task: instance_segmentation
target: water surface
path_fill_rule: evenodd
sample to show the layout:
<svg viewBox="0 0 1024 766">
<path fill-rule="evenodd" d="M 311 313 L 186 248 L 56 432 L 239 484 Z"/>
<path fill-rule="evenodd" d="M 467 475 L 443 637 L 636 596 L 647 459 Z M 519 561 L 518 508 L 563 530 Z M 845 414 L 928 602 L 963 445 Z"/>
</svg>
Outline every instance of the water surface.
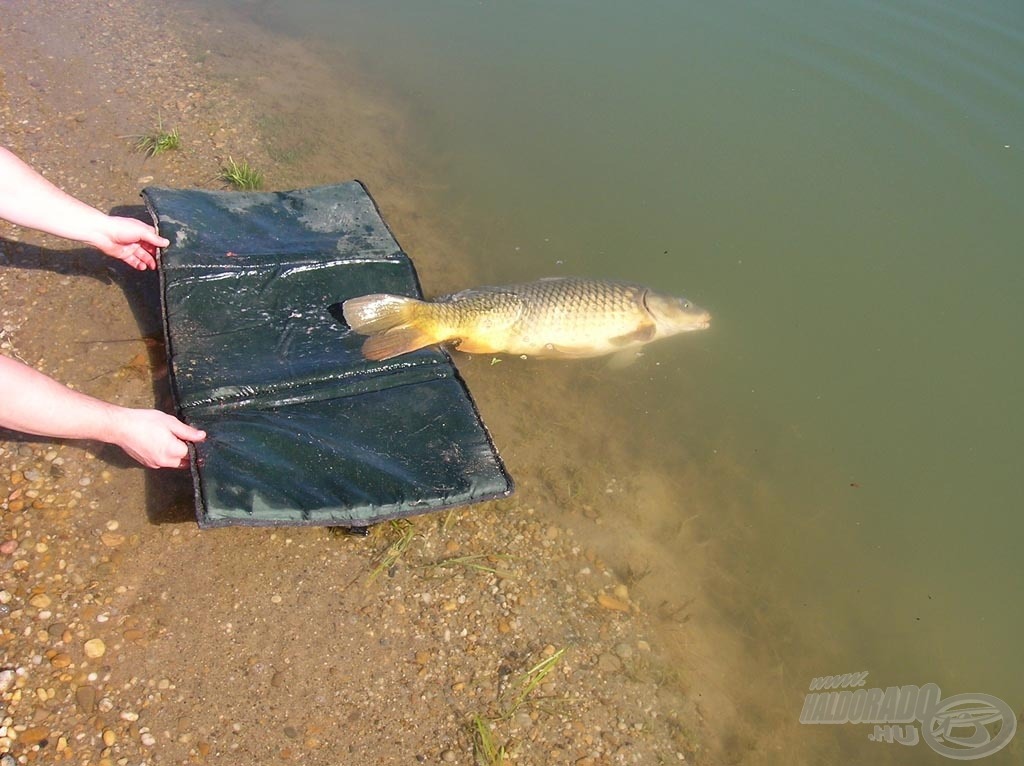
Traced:
<svg viewBox="0 0 1024 766">
<path fill-rule="evenodd" d="M 380 2 L 301 0 L 287 3 L 228 3 L 276 32 L 332 48 L 400 103 L 410 118 L 411 159 L 436 179 L 431 213 L 460 233 L 467 272 L 478 282 L 496 283 L 563 274 L 629 279 L 685 295 L 712 311 L 712 331 L 655 344 L 627 371 L 600 366 L 459 360 L 513 465 L 536 466 L 556 451 L 559 476 L 518 475 L 521 485 L 574 483 L 580 496 L 616 504 L 622 518 L 593 541 L 665 606 L 665 638 L 723 711 L 732 705 L 724 741 L 737 758 L 789 759 L 812 750 L 840 762 L 869 759 L 944 761 L 929 749 L 868 742 L 869 726 L 800 726 L 797 721 L 811 677 L 867 670 L 870 686 L 938 683 L 946 696 L 968 691 L 997 695 L 1018 711 L 1024 706 L 1024 669 L 1014 646 L 1024 627 L 1016 601 L 1024 582 L 1019 505 L 1019 444 L 1024 418 L 1020 241 L 1024 212 L 1024 10 L 1018 2 L 720 2 Z M 420 274 L 428 293 L 466 287 L 428 258 Z M 676 618 L 688 603 L 698 616 L 684 625 Z M 985 763 L 1011 763 L 1008 750 Z M 506 425 L 534 415 L 533 427 Z"/>
</svg>

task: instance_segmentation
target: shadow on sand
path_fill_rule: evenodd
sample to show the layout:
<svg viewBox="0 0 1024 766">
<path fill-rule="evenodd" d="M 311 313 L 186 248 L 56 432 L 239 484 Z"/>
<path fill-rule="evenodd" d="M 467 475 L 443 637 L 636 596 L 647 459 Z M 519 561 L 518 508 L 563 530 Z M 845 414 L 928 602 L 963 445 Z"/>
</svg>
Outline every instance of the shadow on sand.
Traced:
<svg viewBox="0 0 1024 766">
<path fill-rule="evenodd" d="M 115 284 L 122 290 L 131 309 L 139 332 L 139 338 L 144 340 L 150 370 L 155 372 L 151 377 L 154 400 L 158 409 L 176 414 L 169 383 L 162 322 L 158 271 L 138 271 L 91 248 L 49 249 L 0 238 L 1 263 L 5 266 L 23 270 L 36 270 L 96 280 L 105 284 Z M 146 470 L 146 516 L 152 524 L 194 522 L 192 481 L 188 472 L 175 470 Z M 137 468 L 138 464 L 116 447 L 96 442 L 80 445 L 103 462 L 120 469 Z M 0 440 L 11 443 L 34 444 L 51 443 L 57 440 L 0 429 Z M 148 223 L 152 221 L 145 206 L 118 206 L 110 211 L 111 215 L 131 217 Z"/>
</svg>

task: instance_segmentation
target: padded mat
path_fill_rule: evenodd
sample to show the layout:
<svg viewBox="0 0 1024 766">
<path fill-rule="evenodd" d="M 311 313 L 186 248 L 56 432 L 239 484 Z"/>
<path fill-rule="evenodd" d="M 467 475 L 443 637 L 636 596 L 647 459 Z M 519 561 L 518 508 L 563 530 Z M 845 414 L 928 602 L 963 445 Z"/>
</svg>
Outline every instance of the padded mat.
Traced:
<svg viewBox="0 0 1024 766">
<path fill-rule="evenodd" d="M 252 193 L 146 188 L 142 193 L 161 234 L 172 242 L 160 259 L 161 296 L 172 391 L 181 419 L 208 432 L 207 440 L 191 447 L 196 509 L 199 526 L 301 524 L 363 527 L 384 520 L 505 496 L 513 486 L 463 381 L 445 350 L 430 348 L 384 362 L 365 361 L 359 351 L 363 340 L 331 315 L 330 306 L 351 297 L 378 292 L 422 296 L 412 262 L 399 246 L 364 186 L 356 182 L 288 192 Z"/>
</svg>

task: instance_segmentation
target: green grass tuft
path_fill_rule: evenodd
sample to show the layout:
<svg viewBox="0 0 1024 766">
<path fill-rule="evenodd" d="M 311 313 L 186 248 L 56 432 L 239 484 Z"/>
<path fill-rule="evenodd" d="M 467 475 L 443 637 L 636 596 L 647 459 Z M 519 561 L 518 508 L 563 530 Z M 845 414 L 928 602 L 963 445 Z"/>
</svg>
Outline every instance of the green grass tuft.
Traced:
<svg viewBox="0 0 1024 766">
<path fill-rule="evenodd" d="M 565 652 L 565 647 L 556 651 L 549 657 L 538 663 L 519 678 L 514 699 L 503 711 L 501 717 L 505 719 L 511 718 L 528 700 L 534 691 L 539 687 L 558 664 Z"/>
<path fill-rule="evenodd" d="M 138 138 L 135 146 L 137 151 L 144 152 L 147 156 L 152 157 L 167 151 L 176 150 L 181 147 L 181 137 L 176 127 L 169 130 L 163 130 L 162 121 L 156 130 Z"/>
<path fill-rule="evenodd" d="M 398 534 L 398 538 L 391 543 L 381 556 L 376 566 L 369 575 L 367 584 L 372 583 L 381 573 L 391 570 L 398 562 L 411 545 L 416 535 L 416 530 L 413 523 L 404 519 L 394 520 L 389 521 L 391 531 Z"/>
<path fill-rule="evenodd" d="M 257 190 L 263 185 L 263 173 L 252 166 L 246 161 L 238 162 L 229 157 L 226 164 L 222 166 L 219 178 L 239 190 Z"/>
<path fill-rule="evenodd" d="M 474 754 L 474 759 L 477 766 L 503 766 L 506 754 L 505 747 L 497 744 L 491 727 L 492 721 L 480 715 L 473 715 L 471 722 Z"/>
<path fill-rule="evenodd" d="M 467 569 L 493 574 L 501 578 L 510 579 L 514 576 L 505 569 L 501 569 L 496 566 L 492 566 L 496 560 L 510 560 L 511 557 L 500 554 L 478 554 L 444 559 L 431 564 L 424 565 L 424 568 L 436 569 L 461 567 Z"/>
</svg>

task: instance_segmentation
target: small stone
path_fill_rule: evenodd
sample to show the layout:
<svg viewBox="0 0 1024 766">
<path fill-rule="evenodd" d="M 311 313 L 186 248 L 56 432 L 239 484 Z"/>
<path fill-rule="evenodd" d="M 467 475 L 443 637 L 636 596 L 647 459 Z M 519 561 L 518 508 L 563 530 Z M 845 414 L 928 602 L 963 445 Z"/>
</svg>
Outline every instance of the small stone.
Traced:
<svg viewBox="0 0 1024 766">
<path fill-rule="evenodd" d="M 153 747 L 156 743 L 156 739 L 151 733 L 147 732 L 141 735 L 140 740 L 143 745 L 147 747 Z"/>
<path fill-rule="evenodd" d="M 16 672 L 11 669 L 0 670 L 0 693 L 3 693 L 9 690 L 14 684 L 16 677 Z"/>
<path fill-rule="evenodd" d="M 109 520 L 105 525 L 107 530 L 112 532 L 117 530 L 119 527 L 119 522 L 116 520 Z"/>
<path fill-rule="evenodd" d="M 101 657 L 105 654 L 106 648 L 104 641 L 98 638 L 94 638 L 85 642 L 84 649 L 86 656 L 91 659 L 97 659 Z"/>
<path fill-rule="evenodd" d="M 18 548 L 19 544 L 17 540 L 7 540 L 0 544 L 0 554 L 7 556 L 12 555 Z"/>
<path fill-rule="evenodd" d="M 68 667 L 73 663 L 69 654 L 64 653 L 60 653 L 51 658 L 50 662 L 52 666 L 59 669 Z"/>
<path fill-rule="evenodd" d="M 46 609 L 52 603 L 50 597 L 44 593 L 40 593 L 29 599 L 29 604 L 38 609 Z"/>
<path fill-rule="evenodd" d="M 457 759 L 457 754 L 453 750 L 449 749 L 442 752 L 441 757 L 443 762 L 450 763 L 454 763 Z"/>
<path fill-rule="evenodd" d="M 110 747 L 114 745 L 117 739 L 116 734 L 112 729 L 106 729 L 103 731 L 102 738 L 105 746 Z"/>
<path fill-rule="evenodd" d="M 96 690 L 91 686 L 85 685 L 77 688 L 75 692 L 75 697 L 77 705 L 82 712 L 87 714 L 91 714 L 95 708 L 96 702 Z"/>
<path fill-rule="evenodd" d="M 50 733 L 48 728 L 43 726 L 35 726 L 27 729 L 18 736 L 18 743 L 25 747 L 31 747 L 41 743 L 49 737 Z"/>
<path fill-rule="evenodd" d="M 618 672 L 622 666 L 621 660 L 613 654 L 607 653 L 602 653 L 598 659 L 598 669 L 604 672 Z"/>
<path fill-rule="evenodd" d="M 633 655 L 633 648 L 627 643 L 623 642 L 616 645 L 613 651 L 621 660 L 629 660 Z"/>
<path fill-rule="evenodd" d="M 600 606 L 608 610 L 624 612 L 629 612 L 630 608 L 628 603 L 607 593 L 602 592 L 597 596 L 597 601 Z"/>
<path fill-rule="evenodd" d="M 125 541 L 125 535 L 120 533 L 107 531 L 101 534 L 100 537 L 102 543 L 108 547 L 116 547 L 122 545 Z"/>
</svg>

